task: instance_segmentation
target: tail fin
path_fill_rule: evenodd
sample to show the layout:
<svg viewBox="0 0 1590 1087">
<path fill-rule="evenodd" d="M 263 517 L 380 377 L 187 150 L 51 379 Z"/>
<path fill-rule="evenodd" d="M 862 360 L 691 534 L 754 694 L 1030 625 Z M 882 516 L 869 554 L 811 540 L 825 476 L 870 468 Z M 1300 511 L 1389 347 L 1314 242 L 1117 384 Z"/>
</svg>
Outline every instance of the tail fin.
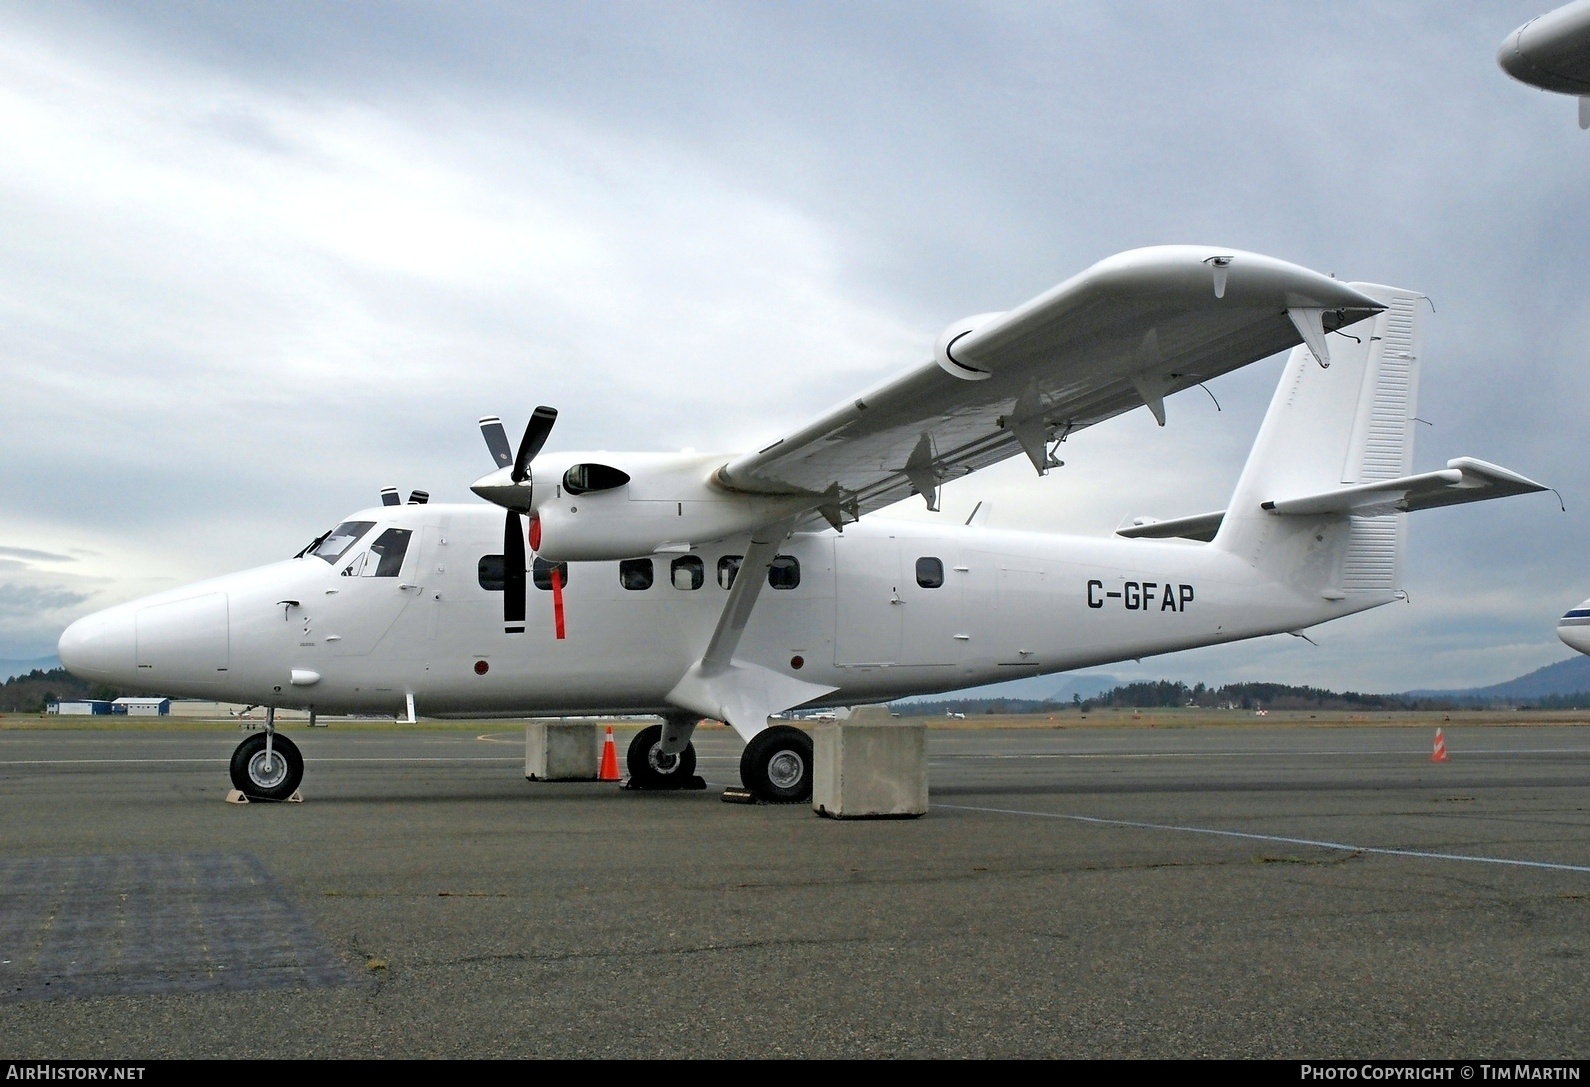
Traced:
<svg viewBox="0 0 1590 1087">
<path fill-rule="evenodd" d="M 1260 504 L 1406 476 L 1411 469 L 1424 298 L 1415 292 L 1357 282 L 1351 286 L 1386 304 L 1383 312 L 1329 336 L 1329 365 L 1323 367 L 1306 345 L 1293 350 L 1213 545 L 1242 557 L 1272 577 L 1333 598 L 1388 598 L 1399 587 L 1406 536 L 1405 512 L 1336 513 L 1314 517 L 1276 517 L 1264 511 Z"/>
</svg>

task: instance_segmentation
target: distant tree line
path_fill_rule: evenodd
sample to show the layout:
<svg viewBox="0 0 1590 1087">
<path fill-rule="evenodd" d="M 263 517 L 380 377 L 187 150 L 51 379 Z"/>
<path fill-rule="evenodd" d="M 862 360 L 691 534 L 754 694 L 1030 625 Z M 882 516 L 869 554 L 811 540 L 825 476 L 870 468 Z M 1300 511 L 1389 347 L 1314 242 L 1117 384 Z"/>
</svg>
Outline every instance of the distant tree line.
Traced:
<svg viewBox="0 0 1590 1087">
<path fill-rule="evenodd" d="M 1071 700 L 1006 698 L 952 699 L 893 704 L 890 709 L 904 716 L 944 716 L 951 713 L 971 715 L 1019 715 L 1073 711 L 1090 712 L 1097 708 L 1182 708 L 1237 709 L 1386 711 L 1491 708 L 1558 709 L 1590 709 L 1590 691 L 1518 700 L 1419 697 L 1332 691 L 1320 688 L 1269 683 L 1239 683 L 1213 687 L 1166 681 L 1123 684 L 1087 700 L 1075 695 Z M 86 682 L 59 668 L 48 671 L 37 670 L 10 679 L 0 686 L 0 713 L 40 713 L 53 700 L 112 699 L 160 692 Z"/>
<path fill-rule="evenodd" d="M 893 704 L 890 709 L 904 716 L 987 715 L 1014 715 L 1074 711 L 1089 712 L 1097 708 L 1192 708 L 1254 710 L 1422 711 L 1485 708 L 1590 709 L 1590 691 L 1530 699 L 1448 698 L 1333 691 L 1315 687 L 1265 683 L 1235 683 L 1217 687 L 1168 681 L 1152 681 L 1124 684 L 1086 700 L 1074 694 L 1072 700 L 993 698 L 940 700 Z"/>
</svg>

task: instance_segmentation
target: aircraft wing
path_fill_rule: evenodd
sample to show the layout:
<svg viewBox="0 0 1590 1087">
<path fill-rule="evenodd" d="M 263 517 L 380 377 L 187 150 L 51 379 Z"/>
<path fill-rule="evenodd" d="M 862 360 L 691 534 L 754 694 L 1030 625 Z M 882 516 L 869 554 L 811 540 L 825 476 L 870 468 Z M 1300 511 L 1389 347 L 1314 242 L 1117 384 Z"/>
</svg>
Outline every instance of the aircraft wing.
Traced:
<svg viewBox="0 0 1590 1087">
<path fill-rule="evenodd" d="M 804 426 L 720 468 L 716 482 L 738 492 L 808 496 L 836 526 L 918 492 L 934 508 L 939 484 L 1024 452 L 1041 474 L 1051 466 L 1055 440 L 1145 404 L 1164 425 L 1164 397 L 1305 342 L 1328 365 L 1327 332 L 1371 316 L 1384 307 L 1345 283 L 1284 261 L 1235 250 L 1167 245 L 1112 256 L 1014 310 L 957 321 L 940 337 L 934 359 L 868 390 Z"/>
</svg>

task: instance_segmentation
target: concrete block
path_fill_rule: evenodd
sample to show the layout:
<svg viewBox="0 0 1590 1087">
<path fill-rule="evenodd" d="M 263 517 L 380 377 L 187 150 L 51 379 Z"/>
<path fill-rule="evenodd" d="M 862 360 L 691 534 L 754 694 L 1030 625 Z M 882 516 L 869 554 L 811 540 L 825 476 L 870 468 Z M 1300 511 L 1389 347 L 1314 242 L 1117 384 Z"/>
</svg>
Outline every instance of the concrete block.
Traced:
<svg viewBox="0 0 1590 1087">
<path fill-rule="evenodd" d="M 602 738 L 601 729 L 596 724 L 538 721 L 526 725 L 525 777 L 530 780 L 553 781 L 596 780 L 598 776 Z"/>
<path fill-rule="evenodd" d="M 849 720 L 821 725 L 814 730 L 813 807 L 818 814 L 834 818 L 915 818 L 928 811 L 926 728 L 925 724 L 853 717 Z"/>
</svg>

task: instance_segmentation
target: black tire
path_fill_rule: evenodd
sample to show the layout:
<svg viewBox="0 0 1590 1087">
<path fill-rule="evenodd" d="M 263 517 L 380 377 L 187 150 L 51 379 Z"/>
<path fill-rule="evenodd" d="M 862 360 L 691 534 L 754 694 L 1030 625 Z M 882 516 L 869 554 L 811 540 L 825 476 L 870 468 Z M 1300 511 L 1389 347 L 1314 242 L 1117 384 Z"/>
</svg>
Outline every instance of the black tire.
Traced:
<svg viewBox="0 0 1590 1087">
<path fill-rule="evenodd" d="M 303 776 L 304 762 L 298 747 L 289 739 L 277 732 L 272 741 L 272 768 L 268 773 L 264 765 L 266 741 L 265 733 L 255 733 L 244 740 L 234 752 L 230 764 L 230 775 L 233 786 L 250 799 L 283 801 L 289 799 L 299 787 Z"/>
<path fill-rule="evenodd" d="M 662 725 L 654 725 L 641 730 L 632 740 L 627 750 L 626 761 L 632 787 L 662 790 L 682 788 L 690 784 L 696 773 L 696 754 L 692 743 L 686 745 L 683 751 L 674 756 L 666 756 L 659 750 L 662 738 Z"/>
<path fill-rule="evenodd" d="M 792 726 L 780 725 L 770 727 L 755 735 L 747 745 L 742 756 L 740 768 L 742 785 L 760 800 L 770 803 L 797 803 L 810 801 L 813 789 L 813 741 L 809 735 Z"/>
</svg>

